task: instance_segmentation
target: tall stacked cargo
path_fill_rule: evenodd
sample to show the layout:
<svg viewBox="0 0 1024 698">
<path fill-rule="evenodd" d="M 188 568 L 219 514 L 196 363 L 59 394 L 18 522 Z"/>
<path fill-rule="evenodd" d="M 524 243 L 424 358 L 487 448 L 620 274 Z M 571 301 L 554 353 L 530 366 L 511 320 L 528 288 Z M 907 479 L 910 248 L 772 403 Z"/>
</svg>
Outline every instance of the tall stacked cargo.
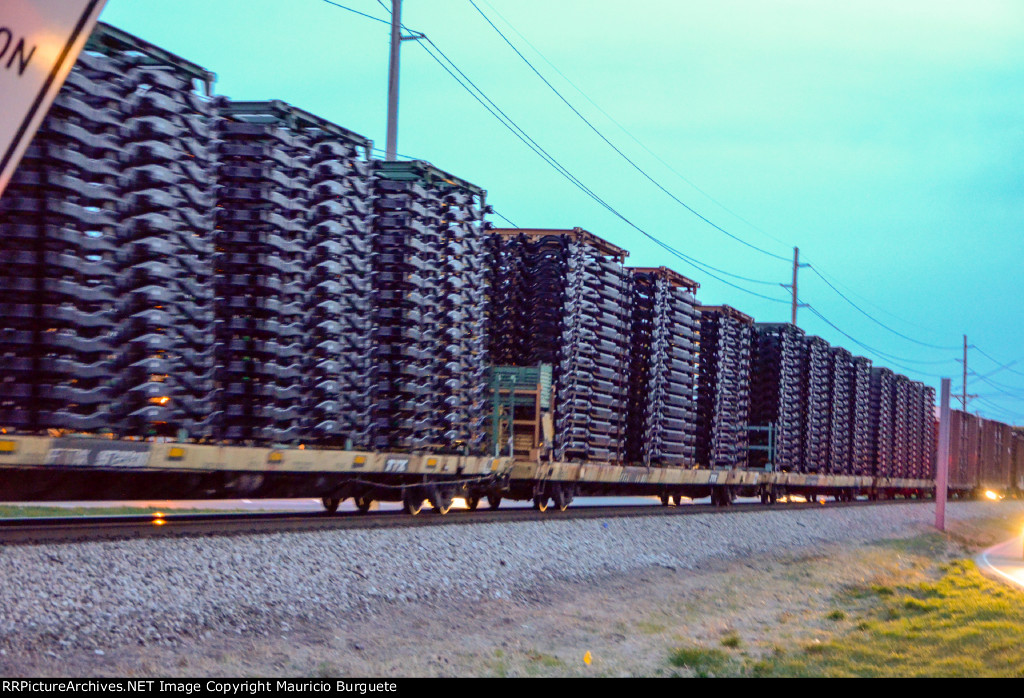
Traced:
<svg viewBox="0 0 1024 698">
<path fill-rule="evenodd" d="M 632 278 L 632 305 L 629 385 L 628 396 L 628 427 L 626 431 L 626 461 L 648 465 L 691 465 L 695 462 L 696 414 L 694 399 L 697 370 L 698 311 L 695 307 L 696 282 L 664 267 L 656 268 L 629 268 Z"/>
<path fill-rule="evenodd" d="M 895 378 L 893 424 L 893 464 L 891 477 L 900 478 L 908 477 L 908 467 L 910 463 L 910 435 L 909 431 L 911 404 L 911 380 L 902 374 L 896 374 Z"/>
<path fill-rule="evenodd" d="M 371 416 L 372 447 L 379 449 L 413 449 L 481 453 L 487 448 L 487 357 L 485 315 L 487 298 L 488 254 L 484 239 L 485 191 L 421 161 L 375 163 L 375 209 L 371 274 L 374 333 L 373 354 L 375 382 L 373 386 Z"/>
<path fill-rule="evenodd" d="M 896 376 L 890 369 L 882 367 L 871 368 L 871 404 L 870 408 L 872 469 L 870 474 L 880 477 L 894 477 L 894 464 L 895 390 Z"/>
<path fill-rule="evenodd" d="M 854 469 L 851 448 L 851 435 L 854 431 L 852 406 L 854 383 L 854 365 L 852 353 L 845 349 L 836 346 L 830 350 L 829 387 L 829 456 L 828 473 L 848 475 L 853 473 Z"/>
<path fill-rule="evenodd" d="M 802 407 L 804 412 L 803 433 L 803 472 L 826 473 L 829 467 L 829 446 L 830 442 L 829 413 L 830 404 L 829 389 L 831 357 L 829 344 L 819 337 L 814 336 L 805 338 L 803 382 L 801 387 L 802 393 Z"/>
<path fill-rule="evenodd" d="M 864 357 L 854 357 L 852 367 L 850 397 L 851 429 L 849 433 L 850 444 L 849 449 L 851 460 L 851 475 L 869 475 L 872 470 L 871 431 L 871 361 Z"/>
<path fill-rule="evenodd" d="M 772 427 L 776 470 L 798 471 L 802 468 L 804 460 L 802 437 L 804 425 L 804 409 L 802 393 L 804 382 L 804 332 L 794 325 L 786 323 L 755 323 L 751 393 L 751 426 Z M 750 444 L 765 449 L 752 451 L 750 460 L 753 467 L 762 469 L 767 465 L 769 440 L 768 431 L 752 431 Z"/>
<path fill-rule="evenodd" d="M 8 272 L 11 308 L 4 311 L 12 320 L 0 336 L 0 350 L 11 370 L 0 411 L 0 420 L 32 428 L 106 429 L 136 436 L 167 434 L 209 436 L 214 392 L 211 240 L 212 222 L 210 124 L 213 109 L 208 96 L 213 74 L 135 37 L 100 22 L 65 83 L 4 198 L 4 237 L 14 241 L 16 251 Z"/>
<path fill-rule="evenodd" d="M 909 381 L 909 403 L 907 413 L 907 420 L 908 446 L 907 465 L 905 477 L 914 478 L 922 477 L 921 472 L 921 466 L 923 461 L 924 441 L 923 421 L 924 401 L 924 386 L 921 382 Z"/>
<path fill-rule="evenodd" d="M 936 476 L 937 456 L 938 422 L 935 415 L 935 389 L 925 385 L 923 393 L 922 428 L 922 435 L 923 441 L 921 458 L 922 459 L 919 478 L 934 480 Z"/>
<path fill-rule="evenodd" d="M 533 229 L 495 229 L 492 246 L 501 246 L 504 258 L 521 260 L 523 305 L 509 309 L 510 297 L 494 296 L 492 308 L 509 308 L 492 312 L 514 312 L 525 339 L 513 358 L 516 365 L 553 364 L 555 385 L 554 456 L 559 459 L 618 461 L 624 460 L 627 411 L 630 298 L 629 275 L 622 264 L 627 252 L 578 227 L 571 230 Z M 503 342 L 504 337 L 491 335 L 491 344 Z"/>
<path fill-rule="evenodd" d="M 309 189 L 308 146 L 294 123 L 294 110 L 281 102 L 225 102 L 221 105 L 219 181 L 216 240 L 219 376 L 222 386 L 222 437 L 263 442 L 286 442 L 299 440 L 304 433 L 303 358 L 305 351 L 306 252 L 309 244 L 305 199 Z"/>
<path fill-rule="evenodd" d="M 524 324 L 526 310 L 531 302 L 530 290 L 527 285 L 524 266 L 526 260 L 521 243 L 514 238 L 498 235 L 487 235 L 485 243 L 488 255 L 488 264 L 491 274 L 491 299 L 488 304 L 486 333 L 488 338 L 488 355 L 493 365 L 527 366 L 533 351 L 533 345 L 539 338 L 532 336 L 529 326 Z M 551 294 L 559 294 L 557 287 L 550 288 Z M 549 301 L 546 293 L 542 291 L 543 302 Z M 552 283 L 558 280 L 555 276 Z"/>
<path fill-rule="evenodd" d="M 210 437 L 217 416 L 215 406 L 215 323 L 213 270 L 215 151 L 213 140 L 215 108 L 210 96 L 213 74 L 120 31 L 110 28 L 93 34 L 90 45 L 104 51 L 125 77 L 119 84 L 122 95 L 121 218 L 117 236 L 117 329 L 113 415 L 122 432 L 136 435 L 169 434 L 199 438 Z M 206 87 L 197 92 L 196 82 Z"/>
<path fill-rule="evenodd" d="M 699 384 L 697 402 L 698 409 L 697 462 L 712 467 L 746 468 L 748 459 L 748 424 L 750 420 L 750 395 L 753 324 L 752 318 L 728 306 L 706 306 L 698 308 L 701 312 Z"/>
<path fill-rule="evenodd" d="M 0 311 L 5 319 L 0 330 L 0 359 L 4 367 L 0 389 L 0 425 L 10 429 L 33 431 L 54 428 L 88 431 L 112 428 L 110 405 L 115 323 L 114 299 L 117 268 L 114 257 L 118 220 L 117 210 L 121 115 L 117 112 L 124 76 L 106 57 L 87 48 L 73 68 L 0 200 L 0 235 L 5 243 L 4 264 L 0 265 Z"/>
<path fill-rule="evenodd" d="M 306 198 L 308 236 L 305 269 L 303 392 L 306 406 L 304 435 L 320 443 L 364 449 L 370 444 L 371 342 L 370 274 L 372 166 L 368 159 L 372 142 L 339 126 L 293 108 L 293 129 L 300 129 L 307 146 L 308 188 Z"/>
</svg>

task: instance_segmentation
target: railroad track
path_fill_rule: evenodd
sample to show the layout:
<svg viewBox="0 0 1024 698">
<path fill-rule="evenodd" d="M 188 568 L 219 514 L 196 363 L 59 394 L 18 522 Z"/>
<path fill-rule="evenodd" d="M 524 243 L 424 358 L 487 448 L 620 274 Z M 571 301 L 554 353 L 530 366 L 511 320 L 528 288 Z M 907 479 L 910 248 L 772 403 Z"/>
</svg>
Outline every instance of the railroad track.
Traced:
<svg viewBox="0 0 1024 698">
<path fill-rule="evenodd" d="M 773 510 L 780 511 L 823 508 L 819 503 L 791 503 L 776 505 L 742 503 L 727 507 L 718 507 L 707 504 L 687 504 L 669 507 L 653 505 L 585 506 L 571 508 L 563 512 L 550 510 L 542 513 L 529 508 L 469 511 L 456 509 L 442 517 L 429 511 L 414 517 L 400 511 L 325 513 L 264 512 L 144 515 L 13 518 L 0 519 L 0 545 L 26 545 L 48 543 L 76 543 L 93 541 L 210 535 L 252 535 L 307 531 L 385 528 L 408 528 L 432 526 L 609 518 L 676 516 L 712 513 L 739 514 Z M 859 500 L 847 503 L 827 502 L 827 508 L 889 505 L 923 500 L 896 500 L 873 502 Z"/>
</svg>

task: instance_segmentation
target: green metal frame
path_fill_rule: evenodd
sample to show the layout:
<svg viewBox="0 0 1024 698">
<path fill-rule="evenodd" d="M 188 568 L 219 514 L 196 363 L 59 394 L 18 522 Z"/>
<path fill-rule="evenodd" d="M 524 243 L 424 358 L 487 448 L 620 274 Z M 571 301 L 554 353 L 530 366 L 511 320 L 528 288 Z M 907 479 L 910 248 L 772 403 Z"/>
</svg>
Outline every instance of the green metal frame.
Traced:
<svg viewBox="0 0 1024 698">
<path fill-rule="evenodd" d="M 747 426 L 748 432 L 768 432 L 768 443 L 766 446 L 748 445 L 748 451 L 766 451 L 768 455 L 765 471 L 770 472 L 774 472 L 775 450 L 775 424 L 771 423 L 766 426 Z"/>
</svg>

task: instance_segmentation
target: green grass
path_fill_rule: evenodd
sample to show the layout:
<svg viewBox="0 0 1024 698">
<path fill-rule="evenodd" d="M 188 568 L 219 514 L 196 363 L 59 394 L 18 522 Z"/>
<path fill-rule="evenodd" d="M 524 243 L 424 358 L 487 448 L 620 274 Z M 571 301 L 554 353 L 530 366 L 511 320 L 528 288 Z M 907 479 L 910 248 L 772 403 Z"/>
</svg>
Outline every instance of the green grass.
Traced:
<svg viewBox="0 0 1024 698">
<path fill-rule="evenodd" d="M 829 639 L 762 660 L 743 668 L 756 676 L 899 677 L 1024 677 L 1024 593 L 983 577 L 971 561 L 960 560 L 944 565 L 942 576 L 935 581 L 896 586 L 872 585 L 851 589 L 844 600 L 852 606 L 850 626 Z"/>
<path fill-rule="evenodd" d="M 0 505 L 0 518 L 66 517 L 77 516 L 112 516 L 135 515 L 152 515 L 158 512 L 169 514 L 214 513 L 230 513 L 234 510 L 220 509 L 163 509 L 155 507 L 67 507 L 45 506 Z"/>
<path fill-rule="evenodd" d="M 741 639 L 738 633 L 732 632 L 723 637 L 721 640 L 722 645 L 729 648 L 738 648 L 742 643 Z"/>
<path fill-rule="evenodd" d="M 740 667 L 727 653 L 721 650 L 695 646 L 677 648 L 673 650 L 669 658 L 669 663 L 675 667 L 688 670 L 698 677 L 718 677 L 735 675 Z"/>
</svg>

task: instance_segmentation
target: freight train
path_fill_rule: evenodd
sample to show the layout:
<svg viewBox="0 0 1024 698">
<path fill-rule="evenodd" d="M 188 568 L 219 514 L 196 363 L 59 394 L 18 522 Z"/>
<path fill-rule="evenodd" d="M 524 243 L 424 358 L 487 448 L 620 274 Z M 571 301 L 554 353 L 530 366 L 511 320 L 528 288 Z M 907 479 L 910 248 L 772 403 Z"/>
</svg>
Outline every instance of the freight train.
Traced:
<svg viewBox="0 0 1024 698">
<path fill-rule="evenodd" d="M 212 93 L 212 72 L 102 22 L 95 31 L 0 201 L 0 315 L 0 500 L 274 497 L 318 497 L 331 512 L 348 497 L 364 512 L 377 500 L 400 501 L 411 514 L 429 505 L 444 514 L 460 496 L 471 509 L 511 498 L 564 509 L 579 495 L 654 495 L 667 504 L 704 496 L 723 506 L 742 494 L 774 503 L 780 496 L 927 496 L 934 492 L 936 427 L 933 390 L 786 323 L 760 323 L 733 307 L 698 303 L 699 284 L 666 267 L 627 267 L 627 251 L 583 229 L 493 229 L 483 189 L 425 162 L 376 162 L 369 139 L 281 101 L 239 102 Z M 1024 436 L 1007 426 L 954 412 L 951 491 L 1016 490 L 1024 477 Z"/>
</svg>

